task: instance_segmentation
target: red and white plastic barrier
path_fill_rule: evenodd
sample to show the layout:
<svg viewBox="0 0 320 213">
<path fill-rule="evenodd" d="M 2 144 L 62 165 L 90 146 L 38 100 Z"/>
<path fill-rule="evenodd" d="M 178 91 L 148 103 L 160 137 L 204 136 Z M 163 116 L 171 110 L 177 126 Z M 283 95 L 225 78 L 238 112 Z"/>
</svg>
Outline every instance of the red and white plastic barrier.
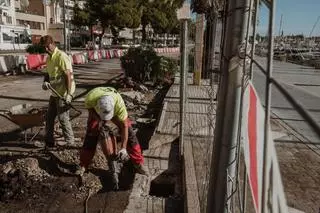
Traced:
<svg viewBox="0 0 320 213">
<path fill-rule="evenodd" d="M 157 48 L 153 49 L 156 51 L 154 52 L 161 53 L 175 53 L 179 52 L 179 47 L 173 47 L 175 48 L 170 47 L 167 47 L 163 48 Z"/>
<path fill-rule="evenodd" d="M 27 70 L 39 70 L 43 69 L 46 65 L 48 54 L 28 54 L 26 55 L 22 55 L 14 56 L 10 55 L 6 56 L 0 56 L 0 73 L 2 72 L 4 73 L 10 71 L 12 71 L 17 68 L 21 66 L 25 66 Z M 121 58 L 128 50 L 116 49 L 109 49 L 107 50 L 103 49 L 101 50 L 90 50 L 88 51 L 75 53 L 69 56 L 71 63 L 76 65 L 88 63 L 90 61 L 97 61 L 103 59 Z M 156 48 L 155 51 L 157 52 L 164 51 L 164 48 Z M 168 52 L 168 47 L 167 50 Z"/>
<path fill-rule="evenodd" d="M 266 182 L 265 188 L 269 195 L 266 197 L 272 197 L 272 204 L 271 208 L 277 210 L 273 212 L 284 213 L 288 212 L 279 166 L 274 142 L 272 136 L 271 131 L 265 133 L 265 126 L 264 122 L 265 118 L 265 111 L 259 99 L 256 91 L 251 81 L 250 81 L 244 93 L 243 106 L 243 114 L 241 122 L 241 136 L 243 144 L 244 156 L 247 173 L 255 210 L 255 212 L 260 213 L 262 205 L 268 205 L 268 201 L 262 200 L 263 176 L 263 166 L 265 165 L 267 169 L 267 174 L 265 174 Z M 264 134 L 270 135 L 267 144 L 269 152 L 264 163 Z"/>
</svg>

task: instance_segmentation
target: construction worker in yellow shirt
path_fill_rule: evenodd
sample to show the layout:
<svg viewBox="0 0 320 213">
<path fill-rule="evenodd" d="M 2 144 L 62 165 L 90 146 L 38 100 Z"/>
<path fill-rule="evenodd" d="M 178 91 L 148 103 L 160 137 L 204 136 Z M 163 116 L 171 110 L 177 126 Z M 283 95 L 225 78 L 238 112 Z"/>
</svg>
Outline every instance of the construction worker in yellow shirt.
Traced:
<svg viewBox="0 0 320 213">
<path fill-rule="evenodd" d="M 112 174 L 114 185 L 115 183 L 115 189 L 118 189 L 118 176 L 120 172 L 118 161 L 117 158 L 121 161 L 131 160 L 137 173 L 147 175 L 148 173 L 147 169 L 143 166 L 144 161 L 139 142 L 131 126 L 131 122 L 128 117 L 128 113 L 124 102 L 121 96 L 114 88 L 108 87 L 97 87 L 88 93 L 85 99 L 85 106 L 88 110 L 89 117 L 87 123 L 87 130 L 80 156 L 80 166 L 77 172 L 78 175 L 82 175 L 85 171 L 93 158 L 95 153 L 98 141 L 100 141 L 102 149 L 107 159 L 109 168 Z M 121 138 L 121 148 L 118 153 L 116 150 L 115 134 L 110 127 L 110 122 L 116 125 L 119 130 Z"/>
<path fill-rule="evenodd" d="M 54 136 L 54 128 L 55 118 L 58 117 L 62 131 L 65 141 L 59 145 L 74 145 L 74 135 L 70 120 L 69 111 L 69 105 L 73 99 L 73 95 L 75 91 L 75 81 L 74 81 L 72 65 L 71 61 L 67 54 L 57 48 L 51 36 L 48 35 L 41 38 L 40 43 L 45 49 L 48 54 L 47 65 L 45 71 L 45 75 L 42 87 L 43 90 L 53 89 L 56 93 L 52 92 L 51 97 L 50 95 L 48 110 L 46 120 L 46 134 L 45 139 L 46 147 L 52 147 L 55 145 Z M 63 101 L 61 97 L 64 99 Z"/>
</svg>

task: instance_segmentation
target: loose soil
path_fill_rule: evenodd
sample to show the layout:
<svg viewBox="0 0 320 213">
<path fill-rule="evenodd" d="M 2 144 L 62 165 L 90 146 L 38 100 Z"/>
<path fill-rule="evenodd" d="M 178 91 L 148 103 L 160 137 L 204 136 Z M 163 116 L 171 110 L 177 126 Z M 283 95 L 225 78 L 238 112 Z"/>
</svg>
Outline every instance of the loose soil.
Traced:
<svg viewBox="0 0 320 213">
<path fill-rule="evenodd" d="M 76 108 L 82 111 L 81 115 L 72 120 L 75 136 L 78 140 L 75 147 L 59 147 L 49 151 L 45 151 L 41 146 L 43 143 L 43 132 L 39 134 L 33 143 L 26 143 L 21 139 L 22 133 L 18 131 L 2 132 L 1 138 L 5 138 L 4 142 L 0 142 L 0 212 L 6 213 L 13 212 L 15 213 L 20 212 L 85 212 L 86 208 L 85 201 L 88 197 L 89 193 L 92 194 L 87 204 L 87 208 L 88 212 L 108 212 L 119 213 L 124 211 L 127 205 L 134 177 L 134 173 L 130 164 L 124 166 L 121 178 L 120 190 L 116 192 L 112 190 L 111 179 L 109 174 L 106 160 L 99 147 L 93 161 L 88 173 L 81 179 L 73 174 L 75 167 L 79 162 L 79 151 L 82 144 L 85 131 L 87 114 L 86 110 L 80 107 L 80 104 L 75 104 Z M 157 88 L 149 86 L 147 91 L 143 92 L 143 99 L 138 103 L 128 103 L 131 100 L 124 100 L 127 102 L 129 114 L 133 121 L 133 126 L 136 131 L 143 149 L 147 149 L 149 140 L 153 134 L 156 122 L 148 123 L 140 122 L 134 122 L 139 118 L 157 119 L 161 108 L 163 99 L 169 87 L 170 86 L 160 87 Z M 112 85 L 121 91 L 123 86 L 119 81 Z M 63 139 L 57 130 L 56 141 Z"/>
</svg>

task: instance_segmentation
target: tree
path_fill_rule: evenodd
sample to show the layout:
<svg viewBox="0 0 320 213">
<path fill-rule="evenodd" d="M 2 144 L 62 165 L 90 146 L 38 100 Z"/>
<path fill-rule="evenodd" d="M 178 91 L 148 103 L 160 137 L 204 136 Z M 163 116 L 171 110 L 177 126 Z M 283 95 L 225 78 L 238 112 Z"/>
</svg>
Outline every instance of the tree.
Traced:
<svg viewBox="0 0 320 213">
<path fill-rule="evenodd" d="M 176 32 L 177 30 L 178 21 L 176 15 L 176 10 L 182 6 L 183 2 L 182 0 L 158 0 L 156 1 L 151 2 L 145 1 L 143 1 L 141 5 L 142 11 L 142 17 L 141 21 L 142 29 L 142 41 L 145 42 L 146 40 L 146 27 L 149 23 L 150 24 L 156 33 L 169 33 Z"/>
<path fill-rule="evenodd" d="M 102 36 L 104 35 L 106 27 L 108 27 L 110 22 L 111 16 L 108 12 L 104 10 L 105 6 L 109 4 L 111 2 L 108 0 L 86 0 L 85 8 L 87 8 L 89 15 L 89 16 L 91 20 L 94 25 L 100 25 L 102 29 L 102 33 L 99 36 L 100 44 L 101 46 Z M 93 30 L 93 25 L 91 25 L 91 33 Z"/>
<path fill-rule="evenodd" d="M 89 12 L 80 8 L 78 3 L 76 2 L 73 9 L 73 17 L 71 21 L 73 25 L 74 25 L 79 28 L 83 26 L 89 26 L 90 24 L 90 16 Z"/>
<path fill-rule="evenodd" d="M 141 22 L 142 11 L 140 10 L 138 6 L 138 1 L 134 0 L 117 0 L 119 1 L 115 1 L 111 2 L 104 7 L 104 12 L 110 16 L 109 19 L 109 25 L 113 35 L 115 39 L 114 38 L 114 43 L 118 41 L 118 38 L 120 30 L 127 28 L 133 29 L 138 28 Z"/>
<path fill-rule="evenodd" d="M 75 5 L 73 9 L 73 17 L 71 21 L 73 25 L 77 27 L 78 29 L 82 27 L 89 27 L 90 29 L 91 38 L 93 41 L 93 35 L 92 26 L 96 24 L 96 18 L 92 16 L 92 14 L 86 4 L 83 9 L 80 8 L 78 2 L 75 2 Z"/>
</svg>

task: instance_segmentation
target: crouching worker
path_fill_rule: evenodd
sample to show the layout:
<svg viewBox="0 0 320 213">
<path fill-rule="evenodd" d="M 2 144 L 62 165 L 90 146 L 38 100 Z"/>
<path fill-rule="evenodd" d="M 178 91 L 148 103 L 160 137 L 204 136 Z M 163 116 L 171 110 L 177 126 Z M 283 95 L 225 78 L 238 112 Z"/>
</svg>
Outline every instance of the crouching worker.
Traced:
<svg viewBox="0 0 320 213">
<path fill-rule="evenodd" d="M 114 88 L 108 87 L 99 87 L 90 91 L 85 98 L 85 106 L 88 110 L 87 130 L 83 146 L 80 153 L 80 166 L 77 172 L 78 175 L 82 175 L 88 167 L 92 160 L 93 159 L 98 141 L 100 142 L 103 152 L 107 159 L 109 168 L 112 174 L 114 184 L 118 184 L 118 174 L 121 172 L 118 166 L 117 159 L 121 159 L 122 161 L 131 160 L 137 173 L 145 175 L 148 173 L 146 169 L 143 165 L 144 161 L 141 151 L 140 145 L 131 125 L 125 104 L 121 96 Z M 109 126 L 110 122 L 111 122 L 117 126 L 119 130 L 121 138 L 121 149 L 117 152 L 116 136 Z"/>
</svg>

